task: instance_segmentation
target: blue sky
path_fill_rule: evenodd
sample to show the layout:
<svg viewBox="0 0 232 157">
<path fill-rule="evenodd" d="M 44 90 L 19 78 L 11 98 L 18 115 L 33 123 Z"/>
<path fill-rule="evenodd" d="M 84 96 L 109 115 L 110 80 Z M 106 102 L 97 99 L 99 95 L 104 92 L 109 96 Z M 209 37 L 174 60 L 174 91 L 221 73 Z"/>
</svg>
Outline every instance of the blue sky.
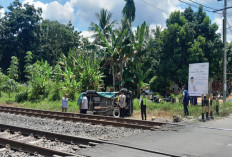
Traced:
<svg viewBox="0 0 232 157">
<path fill-rule="evenodd" d="M 125 0 L 55 0 L 20 0 L 21 3 L 27 3 L 33 4 L 37 7 L 41 7 L 43 11 L 42 18 L 52 20 L 57 20 L 66 25 L 68 21 L 72 21 L 74 25 L 76 30 L 81 31 L 87 36 L 91 34 L 88 29 L 90 22 L 98 23 L 94 13 L 101 11 L 100 10 L 101 8 L 105 8 L 113 14 L 112 20 L 116 20 L 120 21 L 122 14 L 122 10 L 125 4 Z M 160 26 L 165 27 L 165 21 L 169 16 L 170 13 L 176 10 L 180 10 L 182 11 L 189 6 L 183 3 L 178 0 L 134 0 L 136 7 L 136 18 L 133 24 L 134 27 L 141 24 L 145 21 L 151 28 L 155 28 L 156 24 Z M 223 8 L 223 2 L 219 2 L 216 0 L 182 0 L 184 1 L 198 7 L 196 3 L 200 3 L 204 5 L 215 9 L 219 9 Z M 212 21 L 212 22 L 216 22 L 219 26 L 219 31 L 220 33 L 222 28 L 221 24 L 222 18 L 222 14 L 217 14 L 209 12 L 206 12 Z M 7 11 L 7 6 L 15 0 L 0 0 L 0 4 L 5 8 L 1 12 Z M 232 26 L 232 19 L 230 19 L 230 13 L 229 11 L 228 25 L 230 22 Z M 232 6 L 232 0 L 228 0 L 228 6 Z M 232 32 L 228 30 L 228 34 Z M 196 10 L 193 6 L 192 9 Z M 159 9 L 164 11 L 157 10 Z"/>
</svg>

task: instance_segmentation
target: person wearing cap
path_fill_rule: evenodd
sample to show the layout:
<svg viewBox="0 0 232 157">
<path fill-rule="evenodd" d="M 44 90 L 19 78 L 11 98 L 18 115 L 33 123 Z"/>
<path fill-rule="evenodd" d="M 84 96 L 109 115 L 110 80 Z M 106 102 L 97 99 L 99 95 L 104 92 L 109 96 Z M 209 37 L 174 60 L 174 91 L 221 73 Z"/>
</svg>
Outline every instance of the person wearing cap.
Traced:
<svg viewBox="0 0 232 157">
<path fill-rule="evenodd" d="M 68 100 L 67 95 L 66 93 L 62 99 L 62 112 L 67 112 L 68 104 Z"/>
<path fill-rule="evenodd" d="M 85 93 L 84 92 L 83 97 L 81 107 L 80 113 L 85 114 L 87 113 L 88 107 L 88 100 Z"/>
<path fill-rule="evenodd" d="M 142 120 L 144 120 L 145 119 L 146 121 L 146 112 L 147 98 L 144 90 L 141 90 L 140 102 L 141 114 Z"/>
</svg>

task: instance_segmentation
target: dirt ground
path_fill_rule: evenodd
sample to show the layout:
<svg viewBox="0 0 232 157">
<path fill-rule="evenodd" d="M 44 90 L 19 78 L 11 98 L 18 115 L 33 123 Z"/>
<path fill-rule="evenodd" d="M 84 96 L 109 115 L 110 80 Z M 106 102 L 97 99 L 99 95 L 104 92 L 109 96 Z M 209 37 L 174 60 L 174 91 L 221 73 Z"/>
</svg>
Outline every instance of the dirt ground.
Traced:
<svg viewBox="0 0 232 157">
<path fill-rule="evenodd" d="M 13 107 L 19 107 L 19 105 L 15 103 L 11 104 L 1 103 L 0 101 L 0 106 L 4 106 Z"/>
<path fill-rule="evenodd" d="M 159 111 L 155 112 L 147 112 L 147 120 L 163 119 L 166 119 L 172 121 L 173 119 L 173 114 L 170 112 L 162 111 Z M 129 118 L 136 119 L 141 119 L 141 112 L 139 111 L 135 111 L 131 117 Z"/>
</svg>

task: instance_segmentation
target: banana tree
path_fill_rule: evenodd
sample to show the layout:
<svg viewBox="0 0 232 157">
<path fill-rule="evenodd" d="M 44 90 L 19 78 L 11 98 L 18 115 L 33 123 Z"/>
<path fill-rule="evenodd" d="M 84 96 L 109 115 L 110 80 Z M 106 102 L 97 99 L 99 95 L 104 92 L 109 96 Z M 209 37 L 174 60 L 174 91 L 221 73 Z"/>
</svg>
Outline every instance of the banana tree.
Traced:
<svg viewBox="0 0 232 157">
<path fill-rule="evenodd" d="M 117 33 L 118 32 L 114 31 L 110 28 L 110 38 L 108 39 L 105 37 L 99 29 L 97 25 L 95 25 L 95 28 L 98 32 L 100 36 L 103 41 L 103 43 L 106 49 L 105 54 L 106 63 L 109 64 L 112 71 L 113 81 L 113 89 L 115 92 L 115 82 L 117 74 L 118 61 L 119 62 L 121 62 L 120 55 L 123 55 L 119 53 L 123 52 L 122 51 L 122 47 L 124 46 L 125 42 L 124 42 L 128 34 L 128 29 L 126 28 L 124 28 Z"/>
<path fill-rule="evenodd" d="M 52 69 L 52 68 L 45 60 L 45 63 L 42 59 L 42 61 L 37 61 L 37 62 L 33 64 L 33 70 L 31 76 L 30 85 L 32 86 L 32 90 L 31 93 L 32 97 L 36 98 L 37 99 L 39 95 L 44 95 L 48 94 L 46 89 L 50 88 L 49 87 L 50 76 Z"/>
<path fill-rule="evenodd" d="M 1 67 L 0 70 L 0 97 L 3 95 L 1 95 L 2 93 L 1 92 L 4 91 L 4 90 L 6 83 L 10 78 L 2 73 L 1 71 Z"/>
<path fill-rule="evenodd" d="M 154 47 L 154 43 L 150 41 L 149 31 L 149 27 L 147 26 L 145 22 L 140 26 L 139 25 L 133 34 L 131 34 L 131 38 L 133 46 L 132 52 L 134 53 L 131 53 L 127 60 L 128 64 L 128 69 L 131 69 L 126 71 L 128 73 L 132 73 L 126 75 L 130 75 L 133 80 L 128 80 L 126 81 L 132 82 L 134 83 L 132 84 L 136 84 L 136 91 L 138 94 L 141 87 L 142 89 L 145 80 L 148 76 L 152 70 L 151 67 L 150 67 L 145 64 L 149 63 L 149 59 L 147 53 L 150 49 Z M 125 81 L 123 82 L 127 84 L 128 84 L 128 82 L 126 83 Z M 125 78 L 123 79 L 126 80 Z"/>
<path fill-rule="evenodd" d="M 60 62 L 59 62 L 64 72 L 64 79 L 68 88 L 69 89 L 73 88 L 73 90 L 75 89 L 76 90 L 85 91 L 89 89 L 93 89 L 97 91 L 101 88 L 102 88 L 103 82 L 102 78 L 104 77 L 102 73 L 100 71 L 100 61 L 97 57 L 95 53 L 95 52 L 79 50 L 70 50 L 69 54 L 68 56 L 62 55 L 63 56 Z"/>
</svg>

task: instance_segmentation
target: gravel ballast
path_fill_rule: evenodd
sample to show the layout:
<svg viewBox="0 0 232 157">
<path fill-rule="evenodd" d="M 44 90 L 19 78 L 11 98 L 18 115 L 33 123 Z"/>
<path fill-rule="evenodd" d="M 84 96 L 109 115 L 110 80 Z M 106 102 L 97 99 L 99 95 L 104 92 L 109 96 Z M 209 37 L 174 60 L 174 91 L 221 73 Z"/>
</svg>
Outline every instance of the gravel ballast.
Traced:
<svg viewBox="0 0 232 157">
<path fill-rule="evenodd" d="M 103 126 L 99 125 L 91 125 L 86 123 L 72 122 L 57 120 L 44 118 L 32 117 L 25 116 L 21 115 L 17 115 L 8 113 L 0 113 L 0 123 L 2 124 L 11 125 L 15 126 L 28 128 L 37 130 L 41 130 L 51 132 L 70 135 L 98 139 L 108 139 L 106 140 L 125 137 L 141 133 L 141 132 L 145 132 L 145 130 L 135 129 L 133 129 L 121 127 Z"/>
</svg>

